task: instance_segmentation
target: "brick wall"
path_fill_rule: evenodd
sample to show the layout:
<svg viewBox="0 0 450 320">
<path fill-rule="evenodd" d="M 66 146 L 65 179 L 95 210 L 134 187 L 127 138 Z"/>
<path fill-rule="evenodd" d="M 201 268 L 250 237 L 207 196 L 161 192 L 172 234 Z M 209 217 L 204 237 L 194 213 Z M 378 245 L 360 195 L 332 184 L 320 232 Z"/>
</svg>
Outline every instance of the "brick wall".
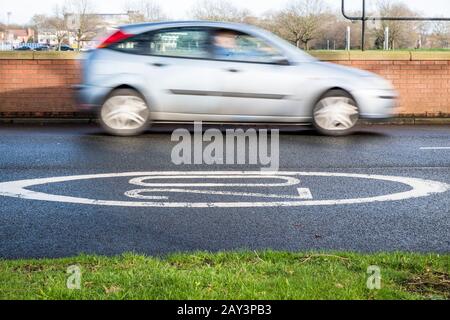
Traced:
<svg viewBox="0 0 450 320">
<path fill-rule="evenodd" d="M 0 58 L 0 116 L 7 117 L 64 117 L 83 116 L 77 113 L 76 104 L 71 86 L 80 82 L 80 62 L 74 54 L 42 54 L 36 59 L 34 55 L 37 53 L 29 53 L 27 54 L 22 54 L 11 59 L 7 57 Z M 0 57 L 5 54 L 7 53 L 0 53 Z"/>
<path fill-rule="evenodd" d="M 79 57 L 73 53 L 4 52 L 0 54 L 0 117 L 81 117 L 86 116 L 77 112 L 71 85 L 79 83 L 80 75 Z M 393 52 L 389 53 L 369 52 L 316 52 L 312 54 L 323 60 L 368 70 L 379 74 L 393 82 L 402 97 L 399 110 L 400 116 L 431 117 L 450 117 L 450 53 Z"/>
<path fill-rule="evenodd" d="M 400 94 L 400 106 L 398 109 L 398 113 L 403 116 L 428 117 L 441 117 L 450 115 L 450 61 L 395 61 L 339 61 L 338 63 L 370 71 L 378 74 L 391 81 Z"/>
</svg>

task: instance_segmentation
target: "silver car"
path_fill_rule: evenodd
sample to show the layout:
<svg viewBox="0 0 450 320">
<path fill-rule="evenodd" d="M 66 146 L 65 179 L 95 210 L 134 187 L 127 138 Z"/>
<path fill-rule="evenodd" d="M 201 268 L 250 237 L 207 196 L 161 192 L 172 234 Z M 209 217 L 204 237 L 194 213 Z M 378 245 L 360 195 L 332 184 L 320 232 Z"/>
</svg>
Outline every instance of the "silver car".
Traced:
<svg viewBox="0 0 450 320">
<path fill-rule="evenodd" d="M 312 123 L 323 134 L 336 136 L 348 134 L 357 123 L 358 119 L 379 119 L 391 117 L 397 100 L 397 94 L 390 83 L 377 75 L 360 70 L 319 61 L 280 38 L 264 30 L 251 26 L 239 24 L 195 21 L 197 22 L 172 22 L 139 24 L 123 26 L 110 36 L 95 50 L 89 53 L 83 63 L 83 84 L 78 87 L 81 108 L 97 111 L 102 125 L 109 133 L 126 136 L 139 134 L 144 131 L 151 122 L 191 122 L 196 121 L 229 123 Z"/>
</svg>

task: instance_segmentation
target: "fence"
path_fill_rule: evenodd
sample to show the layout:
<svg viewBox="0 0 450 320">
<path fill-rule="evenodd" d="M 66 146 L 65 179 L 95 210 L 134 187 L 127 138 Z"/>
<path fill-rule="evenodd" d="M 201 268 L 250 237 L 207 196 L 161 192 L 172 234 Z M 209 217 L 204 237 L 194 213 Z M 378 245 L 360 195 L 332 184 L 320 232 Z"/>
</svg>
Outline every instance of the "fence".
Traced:
<svg viewBox="0 0 450 320">
<path fill-rule="evenodd" d="M 13 50 L 13 45 L 11 43 L 3 41 L 0 41 L 0 51 L 9 51 Z"/>
<path fill-rule="evenodd" d="M 33 50 L 40 47 L 47 44 L 41 43 L 30 43 L 16 42 L 12 42 L 0 41 L 0 51 L 11 51 L 15 49 L 19 48 L 23 46 L 29 47 Z"/>
</svg>

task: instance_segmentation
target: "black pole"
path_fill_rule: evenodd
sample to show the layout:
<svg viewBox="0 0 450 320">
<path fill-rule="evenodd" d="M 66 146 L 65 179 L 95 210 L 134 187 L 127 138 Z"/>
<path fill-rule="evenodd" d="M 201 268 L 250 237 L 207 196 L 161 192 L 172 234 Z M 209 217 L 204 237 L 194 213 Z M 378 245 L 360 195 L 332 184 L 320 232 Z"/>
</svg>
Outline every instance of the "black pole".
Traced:
<svg viewBox="0 0 450 320">
<path fill-rule="evenodd" d="M 365 49 L 365 38 L 366 20 L 366 2 L 367 1 L 363 0 L 362 7 L 362 29 L 361 46 L 363 52 Z"/>
<path fill-rule="evenodd" d="M 362 21 L 362 31 L 361 48 L 364 52 L 365 48 L 365 36 L 366 22 L 367 20 L 380 21 L 450 21 L 450 17 L 369 17 L 369 19 L 366 15 L 366 5 L 365 0 L 362 0 L 362 17 L 349 16 L 346 12 L 345 7 L 345 0 L 342 0 L 341 7 L 342 15 L 347 19 L 354 21 Z"/>
<path fill-rule="evenodd" d="M 450 17 L 406 17 L 402 16 L 396 17 L 367 17 L 366 15 L 366 21 L 368 20 L 383 21 L 450 21 Z M 342 11 L 342 15 L 347 19 L 354 21 L 360 21 L 364 19 L 362 17 L 358 17 L 350 16 L 346 13 L 345 8 L 345 0 L 342 0 L 341 11 Z"/>
</svg>

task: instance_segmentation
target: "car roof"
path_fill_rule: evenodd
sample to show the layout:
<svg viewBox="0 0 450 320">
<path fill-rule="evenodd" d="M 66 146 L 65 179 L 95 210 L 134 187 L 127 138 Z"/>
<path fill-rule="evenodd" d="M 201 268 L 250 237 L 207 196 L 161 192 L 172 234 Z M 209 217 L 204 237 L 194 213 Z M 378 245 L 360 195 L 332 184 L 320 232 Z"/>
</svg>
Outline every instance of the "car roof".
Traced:
<svg viewBox="0 0 450 320">
<path fill-rule="evenodd" d="M 184 25 L 188 24 L 199 25 L 219 25 L 217 24 L 224 25 L 240 25 L 239 23 L 229 22 L 214 21 L 196 20 L 180 20 L 176 21 L 167 21 L 151 22 L 147 22 L 130 24 L 122 25 L 121 28 L 132 27 L 139 26 L 137 27 L 148 26 L 156 26 L 177 25 Z"/>
<path fill-rule="evenodd" d="M 227 28 L 244 31 L 249 31 L 249 32 L 258 28 L 244 24 L 239 23 L 225 22 L 206 21 L 200 20 L 193 20 L 189 21 L 175 21 L 153 22 L 143 23 L 123 25 L 118 28 L 133 33 L 138 33 L 165 28 L 178 27 L 204 27 L 223 28 Z"/>
</svg>

